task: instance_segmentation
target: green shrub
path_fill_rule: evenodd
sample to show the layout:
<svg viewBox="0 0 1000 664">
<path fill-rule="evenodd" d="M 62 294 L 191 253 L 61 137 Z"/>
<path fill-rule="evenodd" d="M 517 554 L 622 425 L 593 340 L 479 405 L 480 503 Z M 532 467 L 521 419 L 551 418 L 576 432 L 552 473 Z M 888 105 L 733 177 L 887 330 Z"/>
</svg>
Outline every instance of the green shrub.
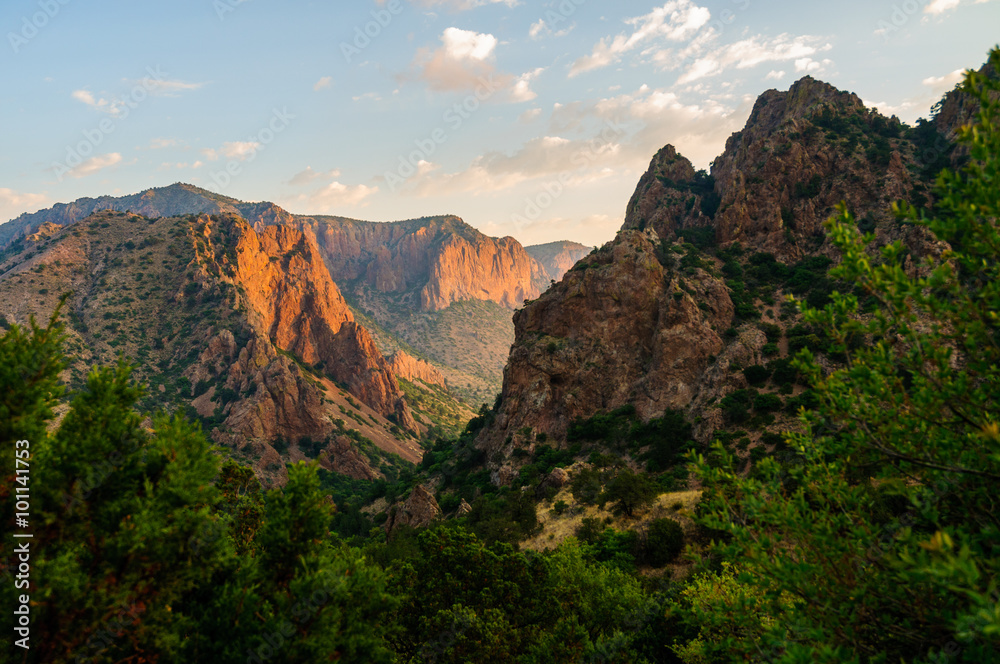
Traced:
<svg viewBox="0 0 1000 664">
<path fill-rule="evenodd" d="M 677 521 L 667 518 L 660 518 L 650 521 L 646 534 L 643 550 L 643 558 L 649 564 L 655 567 L 661 567 L 674 561 L 683 550 L 684 542 L 684 531 Z"/>
<path fill-rule="evenodd" d="M 743 373 L 745 377 L 750 385 L 758 386 L 763 384 L 767 381 L 771 374 L 771 371 L 766 367 L 759 365 L 754 365 L 744 369 Z"/>
</svg>

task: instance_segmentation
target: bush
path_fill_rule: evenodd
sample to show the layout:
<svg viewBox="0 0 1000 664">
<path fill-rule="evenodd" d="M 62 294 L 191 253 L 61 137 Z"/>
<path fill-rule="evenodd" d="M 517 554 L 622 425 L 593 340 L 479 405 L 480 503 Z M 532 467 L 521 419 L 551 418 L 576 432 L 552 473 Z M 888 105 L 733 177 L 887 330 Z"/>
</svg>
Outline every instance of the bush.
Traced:
<svg viewBox="0 0 1000 664">
<path fill-rule="evenodd" d="M 595 544 L 605 528 L 598 518 L 594 517 L 587 517 L 582 520 L 581 525 L 577 528 L 576 535 L 579 540 L 587 544 Z"/>
<path fill-rule="evenodd" d="M 649 564 L 655 567 L 661 567 L 675 560 L 684 548 L 684 536 L 683 529 L 677 521 L 667 518 L 660 518 L 650 522 L 647 532 L 643 549 L 644 560 Z"/>
<path fill-rule="evenodd" d="M 584 504 L 595 504 L 601 492 L 602 485 L 599 471 L 592 468 L 583 468 L 576 472 L 573 477 L 570 484 L 573 497 L 577 501 Z"/>
<path fill-rule="evenodd" d="M 771 374 L 771 371 L 766 367 L 759 365 L 754 365 L 744 369 L 743 373 L 750 385 L 758 386 L 763 384 L 767 381 Z"/>
<path fill-rule="evenodd" d="M 780 410 L 783 404 L 781 399 L 778 395 L 767 393 L 758 395 L 754 400 L 753 405 L 754 410 L 758 412 L 770 412 Z"/>
</svg>

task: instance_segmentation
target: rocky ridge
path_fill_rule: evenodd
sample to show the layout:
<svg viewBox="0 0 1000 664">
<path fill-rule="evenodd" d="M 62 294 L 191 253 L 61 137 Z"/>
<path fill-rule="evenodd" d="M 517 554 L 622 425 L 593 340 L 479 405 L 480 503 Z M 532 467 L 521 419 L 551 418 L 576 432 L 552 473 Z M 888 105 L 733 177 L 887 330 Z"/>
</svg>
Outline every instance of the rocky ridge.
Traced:
<svg viewBox="0 0 1000 664">
<path fill-rule="evenodd" d="M 623 226 L 615 239 L 575 265 L 553 288 L 515 314 L 515 341 L 505 370 L 502 397 L 476 441 L 497 484 L 510 483 L 542 439 L 564 446 L 571 426 L 599 413 L 632 412 L 643 423 L 677 410 L 684 413 L 698 442 L 705 443 L 729 425 L 742 406 L 722 410 L 727 394 L 748 400 L 750 410 L 759 390 L 752 389 L 743 370 L 789 356 L 790 343 L 818 343 L 796 324 L 796 314 L 776 305 L 787 293 L 806 293 L 816 282 L 829 290 L 822 268 L 836 254 L 827 242 L 822 223 L 845 200 L 865 232 L 874 232 L 879 243 L 902 239 L 915 257 L 938 252 L 919 227 L 902 227 L 891 217 L 890 202 L 897 199 L 921 200 L 934 173 L 919 156 L 929 134 L 940 141 L 947 129 L 933 125 L 923 134 L 864 106 L 858 97 L 806 76 L 784 92 L 771 90 L 760 96 L 743 130 L 732 135 L 709 173 L 699 172 L 669 144 L 657 152 L 629 202 Z M 793 402 L 803 388 L 783 383 L 789 397 L 767 392 L 761 408 Z M 951 118 L 956 99 L 946 99 L 940 117 Z M 762 424 L 748 442 L 755 447 L 766 428 Z M 763 411 L 754 421 L 775 422 L 774 414 Z M 827 291 L 811 294 L 821 302 Z"/>
</svg>

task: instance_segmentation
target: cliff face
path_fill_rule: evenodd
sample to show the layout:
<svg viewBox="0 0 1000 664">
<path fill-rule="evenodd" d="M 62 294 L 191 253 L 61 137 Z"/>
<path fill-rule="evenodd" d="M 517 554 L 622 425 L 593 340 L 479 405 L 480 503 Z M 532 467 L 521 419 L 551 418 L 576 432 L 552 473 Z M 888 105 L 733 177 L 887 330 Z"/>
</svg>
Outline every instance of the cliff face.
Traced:
<svg viewBox="0 0 1000 664">
<path fill-rule="evenodd" d="M 509 462 L 514 449 L 523 445 L 519 431 L 526 426 L 555 440 L 563 439 L 573 419 L 632 403 L 642 418 L 661 415 L 665 409 L 684 407 L 692 400 L 710 357 L 724 346 L 717 331 L 729 326 L 734 310 L 723 283 L 700 269 L 683 277 L 671 268 L 671 259 L 663 254 L 659 236 L 650 229 L 621 231 L 616 239 L 564 275 L 563 280 L 514 316 L 516 339 L 505 371 L 501 407 L 493 426 L 485 431 L 476 443 L 493 461 L 494 479 L 503 484 L 517 474 Z"/>
<path fill-rule="evenodd" d="M 295 223 L 315 237 L 334 280 L 339 283 L 367 287 L 379 293 L 402 296 L 401 304 L 424 311 L 438 311 L 459 300 L 489 300 L 514 309 L 525 299 L 538 296 L 536 282 L 541 269 L 513 238 L 489 238 L 453 216 L 392 223 L 373 223 L 326 217 L 295 217 Z"/>
<path fill-rule="evenodd" d="M 242 462 L 253 465 L 266 485 L 283 482 L 285 462 L 317 457 L 327 467 L 360 479 L 380 476 L 378 468 L 394 458 L 380 456 L 379 449 L 419 462 L 423 450 L 406 428 L 417 429 L 394 376 L 365 329 L 356 323 L 322 263 L 317 247 L 295 228 L 269 227 L 259 234 L 238 218 L 225 215 L 150 219 L 121 213 L 101 212 L 76 222 L 76 228 L 44 225 L 23 241 L 24 247 L 0 258 L 0 320 L 25 324 L 30 316 L 49 318 L 62 292 L 73 291 L 65 311 L 71 367 L 63 377 L 72 389 L 79 389 L 91 366 L 112 363 L 121 352 L 136 366 L 135 380 L 148 385 L 148 395 L 140 407 L 147 411 L 179 409 L 201 419 L 204 431 Z M 375 444 L 359 450 L 355 440 L 367 438 Z"/>
<path fill-rule="evenodd" d="M 453 215 L 394 222 L 374 223 L 336 217 L 293 215 L 271 202 L 245 203 L 182 183 L 127 196 L 84 199 L 18 218 L 15 222 L 0 225 L 0 253 L 6 248 L 15 253 L 24 248 L 27 236 L 48 223 L 55 228 L 71 225 L 100 210 L 130 210 L 151 218 L 188 214 L 240 215 L 261 236 L 271 225 L 296 228 L 315 244 L 332 278 L 356 312 L 363 315 L 381 350 L 388 354 L 404 345 L 416 348 L 446 375 L 450 386 L 469 402 L 492 401 L 500 386 L 502 369 L 512 337 L 511 309 L 536 296 L 576 260 L 578 247 L 566 242 L 561 250 L 537 260 L 512 238 L 489 238 Z M 356 346 L 365 346 L 365 339 L 358 339 Z"/>
<path fill-rule="evenodd" d="M 920 160 L 928 136 L 865 108 L 858 97 L 806 76 L 785 92 L 767 91 L 758 100 L 744 129 L 731 137 L 710 173 L 699 172 L 670 145 L 658 150 L 629 202 L 623 227 L 615 239 L 571 269 L 556 286 L 515 314 L 515 339 L 505 371 L 502 398 L 491 422 L 476 439 L 498 484 L 512 480 L 523 460 L 541 433 L 561 445 L 573 420 L 631 405 L 644 421 L 675 408 L 686 413 L 696 439 L 703 443 L 728 424 L 718 404 L 723 397 L 750 386 L 740 369 L 789 355 L 785 336 L 797 321 L 794 314 L 782 314 L 777 304 L 788 292 L 803 293 L 824 278 L 825 269 L 809 274 L 807 267 L 835 257 L 821 223 L 845 200 L 864 232 L 875 232 L 877 243 L 902 240 L 916 257 L 938 251 L 920 227 L 901 226 L 892 219 L 889 203 L 898 199 L 920 200 L 934 174 L 934 165 Z M 969 109 L 946 110 L 942 117 L 959 117 Z M 766 400 L 781 404 L 783 397 L 773 392 Z M 799 269 L 797 283 L 788 280 Z"/>
<path fill-rule="evenodd" d="M 758 99 L 743 131 L 734 134 L 727 142 L 724 153 L 713 163 L 712 174 L 722 201 L 714 222 L 719 243 L 740 241 L 789 260 L 802 257 L 826 242 L 822 222 L 830 216 L 838 203 L 844 200 L 859 218 L 868 218 L 873 224 L 890 220 L 889 202 L 907 197 L 915 183 L 906 166 L 914 148 L 905 138 L 899 121 L 866 109 L 858 97 L 806 76 L 785 92 L 767 91 Z"/>
<path fill-rule="evenodd" d="M 250 304 L 261 317 L 262 324 L 272 342 L 279 348 L 289 351 L 308 364 L 314 365 L 337 381 L 346 384 L 351 392 L 382 415 L 396 417 L 401 425 L 414 431 L 416 427 L 403 398 L 395 377 L 367 331 L 356 323 L 336 285 L 332 281 L 312 240 L 296 229 L 286 226 L 268 226 L 259 235 L 249 227 L 238 223 L 241 233 L 236 245 L 237 258 L 233 274 L 234 282 L 243 288 Z"/>
<path fill-rule="evenodd" d="M 440 372 L 427 362 L 413 357 L 402 351 L 397 351 L 387 358 L 391 370 L 398 377 L 413 382 L 419 381 L 431 386 L 446 388 L 446 380 Z"/>
</svg>

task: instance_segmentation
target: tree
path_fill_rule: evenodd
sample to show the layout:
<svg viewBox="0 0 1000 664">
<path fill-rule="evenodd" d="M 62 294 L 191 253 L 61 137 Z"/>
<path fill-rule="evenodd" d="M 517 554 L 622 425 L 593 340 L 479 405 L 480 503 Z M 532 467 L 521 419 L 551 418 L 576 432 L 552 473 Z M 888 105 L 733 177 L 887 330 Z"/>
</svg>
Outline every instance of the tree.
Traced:
<svg viewBox="0 0 1000 664">
<path fill-rule="evenodd" d="M 629 518 L 633 517 L 636 511 L 652 503 L 658 494 L 657 485 L 647 476 L 627 469 L 620 472 L 609 484 L 603 497 L 610 502 L 614 503 L 613 510 Z"/>
<path fill-rule="evenodd" d="M 800 353 L 797 366 L 815 390 L 819 405 L 802 415 L 803 432 L 786 436 L 797 458 L 784 466 L 766 459 L 751 478 L 740 477 L 727 462 L 714 466 L 697 457 L 698 474 L 715 492 L 704 526 L 730 534 L 732 542 L 719 548 L 729 557 L 746 562 L 740 581 L 756 587 L 749 594 L 765 593 L 770 603 L 760 609 L 774 620 L 757 625 L 763 636 L 731 645 L 731 657 L 767 658 L 777 662 L 996 661 L 1000 654 L 1000 522 L 996 509 L 996 488 L 1000 483 L 1000 175 L 1000 83 L 969 71 L 961 88 L 981 104 L 976 124 L 961 128 L 958 141 L 969 149 L 971 160 L 961 173 L 942 172 L 937 181 L 933 213 L 898 205 L 900 218 L 930 234 L 945 247 L 914 276 L 903 269 L 904 249 L 898 242 L 873 255 L 867 249 L 874 236 L 859 236 L 854 219 L 844 207 L 827 226 L 844 259 L 831 275 L 855 284 L 879 303 L 874 313 L 862 314 L 856 295 L 835 293 L 823 311 L 803 306 L 804 321 L 828 337 L 830 354 L 842 353 L 847 363 L 827 372 L 808 349 Z M 989 58 L 995 71 L 1000 67 L 1000 48 Z"/>
<path fill-rule="evenodd" d="M 11 501 L 13 456 L 19 439 L 30 441 L 30 453 L 30 589 L 16 589 L 10 578 L 0 586 L 0 603 L 14 608 L 18 594 L 30 594 L 30 650 L 21 650 L 8 639 L 3 661 L 45 662 L 212 661 L 220 664 L 253 661 L 294 661 L 387 662 L 392 659 L 384 638 L 388 627 L 384 619 L 396 602 L 386 590 L 386 578 L 356 551 L 332 545 L 328 534 L 332 511 L 319 487 L 316 465 L 291 467 L 287 486 L 262 496 L 251 471 L 228 461 L 220 478 L 219 462 L 199 428 L 179 416 L 155 415 L 150 429 L 135 407 L 144 390 L 132 382 L 129 365 L 94 369 L 57 426 L 52 425 L 54 406 L 62 393 L 58 378 L 64 363 L 58 310 L 44 330 L 32 321 L 27 331 L 14 324 L 0 339 L 0 433 L 5 465 L 4 502 Z"/>
</svg>

